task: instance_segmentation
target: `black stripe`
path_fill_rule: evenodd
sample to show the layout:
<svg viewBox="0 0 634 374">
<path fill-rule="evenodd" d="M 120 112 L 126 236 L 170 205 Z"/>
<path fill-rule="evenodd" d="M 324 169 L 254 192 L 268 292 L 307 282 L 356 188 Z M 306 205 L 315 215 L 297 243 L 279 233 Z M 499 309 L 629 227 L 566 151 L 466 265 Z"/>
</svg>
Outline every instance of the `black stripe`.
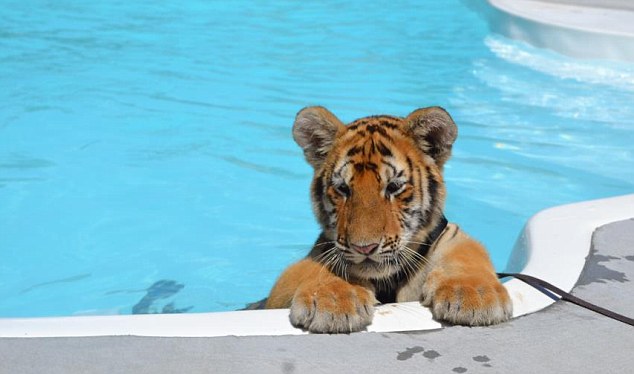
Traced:
<svg viewBox="0 0 634 374">
<path fill-rule="evenodd" d="M 413 201 L 414 197 L 414 193 L 412 192 L 410 196 L 402 198 L 401 201 L 406 204 L 410 204 Z"/>
<path fill-rule="evenodd" d="M 397 170 L 395 166 L 391 163 L 383 160 L 381 162 L 392 170 L 393 177 L 396 178 L 400 177 L 403 173 L 403 171 L 397 174 Z"/>
<path fill-rule="evenodd" d="M 389 141 L 392 141 L 392 138 L 383 127 L 377 127 L 377 132 Z"/>
<path fill-rule="evenodd" d="M 381 135 L 387 139 L 388 140 L 392 140 L 392 138 L 382 126 L 373 124 L 371 125 L 367 125 L 365 129 L 371 134 L 377 133 Z"/>
<path fill-rule="evenodd" d="M 393 123 L 386 119 L 384 119 L 379 123 L 383 126 L 387 128 L 393 129 L 397 128 L 397 125 Z"/>
<path fill-rule="evenodd" d="M 368 162 L 366 163 L 356 163 L 355 162 L 354 167 L 357 172 L 361 172 L 365 170 L 373 171 L 374 173 L 378 169 L 378 165 L 372 162 Z"/>
<path fill-rule="evenodd" d="M 314 197 L 316 201 L 323 204 L 323 187 L 324 189 L 323 182 L 323 177 L 320 175 L 314 179 L 314 184 L 313 189 L 315 196 L 316 197 Z"/>
<path fill-rule="evenodd" d="M 363 148 L 355 146 L 348 150 L 347 155 L 349 157 L 353 156 L 361 152 Z"/>
<path fill-rule="evenodd" d="M 383 142 L 379 141 L 378 141 L 376 145 L 378 150 L 380 154 L 386 157 L 390 157 L 392 156 L 392 152 L 390 150 Z"/>
<path fill-rule="evenodd" d="M 326 210 L 323 199 L 324 199 L 324 191 L 323 176 L 319 175 L 314 179 L 313 190 L 313 201 L 317 204 L 318 210 L 318 219 L 320 223 L 326 224 L 327 222 L 328 213 Z"/>
</svg>

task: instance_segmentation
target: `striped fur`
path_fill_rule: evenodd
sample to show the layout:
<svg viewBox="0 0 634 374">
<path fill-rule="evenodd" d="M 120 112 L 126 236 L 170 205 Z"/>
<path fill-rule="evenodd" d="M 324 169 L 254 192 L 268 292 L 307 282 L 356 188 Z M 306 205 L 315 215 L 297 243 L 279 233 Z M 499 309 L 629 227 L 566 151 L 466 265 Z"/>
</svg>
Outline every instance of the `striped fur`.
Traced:
<svg viewBox="0 0 634 374">
<path fill-rule="evenodd" d="M 346 126 L 323 107 L 308 107 L 298 113 L 293 130 L 294 138 L 303 150 L 307 160 L 315 169 L 311 190 L 313 209 L 323 231 L 307 258 L 292 266 L 283 273 L 271 292 L 267 304 L 268 308 L 290 307 L 291 323 L 314 332 L 348 332 L 361 330 L 371 322 L 375 302 L 409 301 L 418 300 L 431 307 L 436 318 L 455 323 L 474 325 L 498 323 L 511 317 L 511 305 L 508 295 L 497 279 L 485 249 L 454 225 L 443 226 L 445 193 L 442 171 L 457 134 L 457 128 L 447 112 L 437 107 L 418 109 L 407 117 L 373 116 L 359 119 Z M 437 239 L 432 234 L 445 228 Z M 432 249 L 423 254 L 420 248 Z"/>
</svg>

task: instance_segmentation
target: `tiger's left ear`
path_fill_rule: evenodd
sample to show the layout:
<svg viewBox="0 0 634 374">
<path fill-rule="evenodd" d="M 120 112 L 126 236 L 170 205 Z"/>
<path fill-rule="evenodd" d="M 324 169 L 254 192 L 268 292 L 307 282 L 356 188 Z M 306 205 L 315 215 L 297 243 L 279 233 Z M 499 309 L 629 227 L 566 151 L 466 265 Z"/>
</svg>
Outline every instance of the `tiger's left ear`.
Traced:
<svg viewBox="0 0 634 374">
<path fill-rule="evenodd" d="M 434 159 L 437 165 L 441 168 L 450 156 L 451 152 L 452 146 L 457 136 L 457 127 L 453 120 L 447 111 L 440 107 L 429 107 L 427 108 L 417 109 L 406 117 L 406 131 L 416 140 L 417 144 L 423 151 Z"/>
</svg>

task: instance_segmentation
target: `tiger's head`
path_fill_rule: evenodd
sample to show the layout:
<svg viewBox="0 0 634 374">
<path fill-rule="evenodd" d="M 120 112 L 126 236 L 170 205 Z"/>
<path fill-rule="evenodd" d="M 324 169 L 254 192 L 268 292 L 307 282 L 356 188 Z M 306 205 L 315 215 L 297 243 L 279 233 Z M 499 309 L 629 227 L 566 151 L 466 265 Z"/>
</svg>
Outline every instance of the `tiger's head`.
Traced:
<svg viewBox="0 0 634 374">
<path fill-rule="evenodd" d="M 399 272 L 412 270 L 421 259 L 416 250 L 426 239 L 443 218 L 445 190 L 442 174 L 443 166 L 451 154 L 452 145 L 457 135 L 457 127 L 448 113 L 440 107 L 420 108 L 404 118 L 388 116 L 372 116 L 359 119 L 346 126 L 324 107 L 308 107 L 298 112 L 293 128 L 293 137 L 302 149 L 307 161 L 315 170 L 311 188 L 313 209 L 323 230 L 320 240 L 313 250 L 320 261 L 339 274 L 365 279 L 383 279 Z"/>
</svg>

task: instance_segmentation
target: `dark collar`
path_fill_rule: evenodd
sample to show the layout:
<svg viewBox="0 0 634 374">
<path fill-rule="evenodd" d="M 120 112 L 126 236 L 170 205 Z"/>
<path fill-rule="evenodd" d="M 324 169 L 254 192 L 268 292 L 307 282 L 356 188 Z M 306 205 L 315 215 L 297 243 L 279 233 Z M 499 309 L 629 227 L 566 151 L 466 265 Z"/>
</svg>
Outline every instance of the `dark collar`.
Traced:
<svg viewBox="0 0 634 374">
<path fill-rule="evenodd" d="M 423 243 L 419 245 L 417 251 L 420 255 L 425 256 L 428 254 L 429 250 L 437 240 L 447 226 L 448 222 L 445 216 L 443 215 L 439 222 L 436 226 L 429 234 Z"/>
</svg>

